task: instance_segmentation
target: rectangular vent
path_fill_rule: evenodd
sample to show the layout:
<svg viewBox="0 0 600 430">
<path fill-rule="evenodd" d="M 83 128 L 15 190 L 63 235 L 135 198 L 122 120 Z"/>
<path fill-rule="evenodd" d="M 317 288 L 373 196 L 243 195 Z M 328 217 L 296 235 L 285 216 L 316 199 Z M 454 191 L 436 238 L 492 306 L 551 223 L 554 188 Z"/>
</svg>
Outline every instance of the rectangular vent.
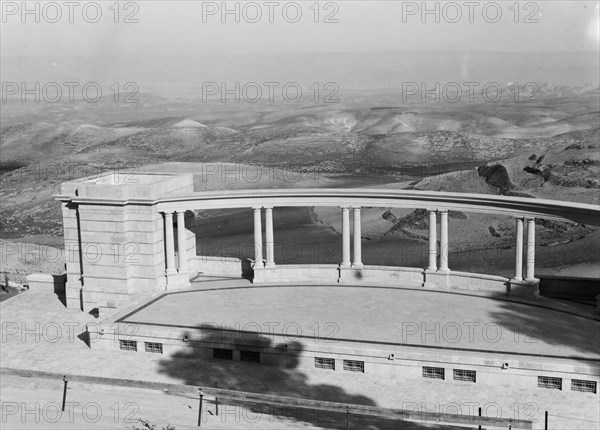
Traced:
<svg viewBox="0 0 600 430">
<path fill-rule="evenodd" d="M 163 352 L 163 345 L 162 343 L 150 342 L 144 342 L 145 346 L 145 351 L 147 352 L 154 353 L 158 353 L 162 354 Z"/>
<path fill-rule="evenodd" d="M 214 348 L 213 351 L 213 357 L 217 359 L 232 360 L 233 360 L 233 351 L 232 349 L 228 349 Z"/>
<path fill-rule="evenodd" d="M 453 372 L 453 378 L 454 380 L 470 382 L 476 383 L 476 371 L 470 370 L 454 369 Z"/>
<path fill-rule="evenodd" d="M 348 360 L 343 360 L 343 369 L 347 371 L 357 372 L 361 372 L 364 373 L 364 361 Z"/>
<path fill-rule="evenodd" d="M 331 358 L 317 357 L 315 357 L 315 367 L 317 368 L 335 370 L 335 359 Z"/>
<path fill-rule="evenodd" d="M 122 350 L 138 351 L 137 350 L 137 341 L 133 340 L 119 340 L 120 348 Z"/>
<path fill-rule="evenodd" d="M 426 378 L 439 379 L 445 380 L 445 372 L 444 368 L 432 367 L 423 366 L 422 371 L 422 376 Z"/>
<path fill-rule="evenodd" d="M 241 350 L 240 353 L 240 360 L 242 361 L 260 363 L 260 353 L 255 351 L 249 351 Z"/>
<path fill-rule="evenodd" d="M 593 393 L 597 393 L 597 385 L 596 381 L 584 380 L 573 379 L 571 382 L 571 390 L 574 391 Z"/>
<path fill-rule="evenodd" d="M 542 376 L 538 376 L 538 387 L 542 388 L 562 390 L 562 378 Z"/>
</svg>

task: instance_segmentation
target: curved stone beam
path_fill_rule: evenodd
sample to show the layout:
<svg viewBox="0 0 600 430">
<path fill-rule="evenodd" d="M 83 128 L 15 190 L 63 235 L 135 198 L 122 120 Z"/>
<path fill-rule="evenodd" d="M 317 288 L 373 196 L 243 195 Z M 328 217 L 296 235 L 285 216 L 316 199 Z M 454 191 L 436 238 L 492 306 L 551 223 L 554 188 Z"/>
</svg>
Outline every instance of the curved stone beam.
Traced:
<svg viewBox="0 0 600 430">
<path fill-rule="evenodd" d="M 323 189 L 280 189 L 197 192 L 182 194 L 174 194 L 155 200 L 130 200 L 120 203 L 157 205 L 157 211 L 172 211 L 184 207 L 188 210 L 197 210 L 251 207 L 261 205 L 278 207 L 293 206 L 340 206 L 351 205 L 371 207 L 418 208 L 441 210 L 451 210 L 469 212 L 570 221 L 588 225 L 600 226 L 600 205 L 586 204 L 551 200 L 476 194 L 407 190 L 357 189 Z M 96 198 L 87 202 L 74 198 L 73 203 L 100 203 Z"/>
</svg>

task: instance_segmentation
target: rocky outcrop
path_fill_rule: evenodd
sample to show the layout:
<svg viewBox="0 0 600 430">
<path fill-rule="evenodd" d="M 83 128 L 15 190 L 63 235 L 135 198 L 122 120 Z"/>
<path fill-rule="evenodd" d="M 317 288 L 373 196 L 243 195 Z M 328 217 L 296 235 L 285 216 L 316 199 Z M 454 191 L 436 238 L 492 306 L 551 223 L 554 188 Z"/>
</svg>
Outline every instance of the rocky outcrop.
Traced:
<svg viewBox="0 0 600 430">
<path fill-rule="evenodd" d="M 485 164 L 477 168 L 478 175 L 484 178 L 487 184 L 488 184 L 499 189 L 502 194 L 504 194 L 510 190 L 512 190 L 517 186 L 511 181 L 507 168 L 501 164 L 492 164 L 494 165 Z"/>
</svg>

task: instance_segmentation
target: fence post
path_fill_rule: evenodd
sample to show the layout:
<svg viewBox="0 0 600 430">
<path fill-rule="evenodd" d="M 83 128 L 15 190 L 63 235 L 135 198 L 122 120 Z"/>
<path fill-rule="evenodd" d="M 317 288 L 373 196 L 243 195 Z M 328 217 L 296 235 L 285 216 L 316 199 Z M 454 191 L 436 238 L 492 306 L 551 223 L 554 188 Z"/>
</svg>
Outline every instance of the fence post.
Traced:
<svg viewBox="0 0 600 430">
<path fill-rule="evenodd" d="M 480 406 L 478 409 L 478 416 L 481 417 L 482 415 L 482 409 Z M 478 425 L 478 430 L 481 430 L 482 429 L 481 424 Z"/>
<path fill-rule="evenodd" d="M 347 405 L 346 412 L 346 430 L 349 430 L 350 428 L 349 418 L 350 414 L 349 408 Z"/>
<path fill-rule="evenodd" d="M 203 398 L 204 395 L 200 387 L 199 389 L 199 405 L 198 418 L 198 422 L 197 426 L 200 427 L 201 425 L 202 408 Z"/>
<path fill-rule="evenodd" d="M 548 430 L 548 411 L 545 411 L 545 430 Z"/>
<path fill-rule="evenodd" d="M 65 411 L 66 397 L 67 392 L 67 388 L 68 380 L 67 381 L 66 376 L 67 375 L 63 376 L 64 387 L 63 390 L 62 409 L 63 413 Z"/>
<path fill-rule="evenodd" d="M 215 397 L 216 412 L 216 416 L 220 415 L 219 414 L 219 404 L 218 397 Z"/>
</svg>

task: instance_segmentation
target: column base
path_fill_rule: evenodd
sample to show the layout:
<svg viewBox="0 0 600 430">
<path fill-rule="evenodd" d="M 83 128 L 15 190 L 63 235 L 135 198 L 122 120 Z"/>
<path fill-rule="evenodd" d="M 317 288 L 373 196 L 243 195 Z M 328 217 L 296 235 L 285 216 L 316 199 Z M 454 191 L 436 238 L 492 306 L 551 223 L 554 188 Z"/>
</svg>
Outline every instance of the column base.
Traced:
<svg viewBox="0 0 600 430">
<path fill-rule="evenodd" d="M 450 279 L 450 271 L 444 271 L 436 270 L 434 271 L 427 269 L 424 272 L 424 280 L 423 287 L 427 288 L 438 289 L 448 289 L 450 285 L 449 277 Z"/>
<path fill-rule="evenodd" d="M 264 267 L 267 268 L 273 268 L 277 265 L 273 262 L 265 262 Z"/>
<path fill-rule="evenodd" d="M 181 289 L 190 288 L 191 284 L 189 278 L 189 273 L 180 273 L 174 272 L 176 273 L 167 273 L 166 280 L 166 289 L 169 290 Z"/>
<path fill-rule="evenodd" d="M 360 283 L 362 280 L 361 270 L 362 272 L 363 267 L 359 267 L 352 265 L 344 266 L 340 265 L 338 269 L 338 283 Z"/>
<path fill-rule="evenodd" d="M 350 267 L 358 269 L 360 269 L 364 267 L 363 263 L 352 263 L 352 265 Z"/>
<path fill-rule="evenodd" d="M 532 279 L 524 279 L 512 278 L 508 283 L 508 287 L 507 292 L 509 296 L 526 297 L 540 297 L 539 288 L 539 279 L 536 278 Z"/>
</svg>

